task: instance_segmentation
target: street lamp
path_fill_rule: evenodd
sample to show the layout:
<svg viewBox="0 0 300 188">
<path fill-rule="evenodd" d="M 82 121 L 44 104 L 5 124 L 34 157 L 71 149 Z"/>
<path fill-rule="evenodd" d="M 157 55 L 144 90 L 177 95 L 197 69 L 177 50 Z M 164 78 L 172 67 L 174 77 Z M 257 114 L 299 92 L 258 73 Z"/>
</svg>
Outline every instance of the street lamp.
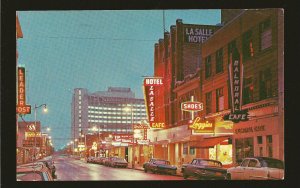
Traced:
<svg viewBox="0 0 300 188">
<path fill-rule="evenodd" d="M 96 127 L 96 125 L 92 129 L 93 131 L 98 131 L 98 145 L 100 145 L 100 125 L 99 125 Z M 99 156 L 100 156 L 100 149 L 99 149 Z M 100 148 L 100 147 L 99 147 Z"/>
<path fill-rule="evenodd" d="M 135 167 L 135 162 L 134 157 L 135 153 L 134 155 L 135 151 L 134 148 L 135 142 L 134 133 L 133 129 L 134 131 L 133 118 L 133 106 L 128 106 L 124 108 L 124 111 L 129 112 L 129 110 L 131 114 L 131 118 L 132 134 L 133 138 L 132 153 L 132 169 L 136 168 Z"/>
<path fill-rule="evenodd" d="M 37 109 L 43 107 L 44 107 L 44 112 L 47 112 L 48 108 L 47 110 L 47 106 L 46 104 L 42 104 L 38 106 L 35 104 L 34 108 L 34 112 L 35 124 L 34 123 L 35 127 L 34 132 L 35 132 L 34 147 L 34 160 L 36 160 L 36 135 L 37 123 L 36 125 L 37 121 Z"/>
</svg>

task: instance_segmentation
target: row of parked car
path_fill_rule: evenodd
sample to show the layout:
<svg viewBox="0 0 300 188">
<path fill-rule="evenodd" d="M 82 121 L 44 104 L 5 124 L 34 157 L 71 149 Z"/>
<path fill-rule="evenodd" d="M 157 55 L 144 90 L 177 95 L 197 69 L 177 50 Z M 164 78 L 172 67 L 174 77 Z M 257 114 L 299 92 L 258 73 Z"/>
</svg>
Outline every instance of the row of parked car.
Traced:
<svg viewBox="0 0 300 188">
<path fill-rule="evenodd" d="M 55 162 L 51 159 L 43 159 L 45 160 L 40 160 L 35 162 L 21 165 L 17 166 L 16 171 L 16 175 L 17 181 L 53 181 L 57 178 L 56 173 L 55 175 L 56 169 L 54 163 Z"/>
<path fill-rule="evenodd" d="M 181 171 L 183 175 L 184 179 L 191 178 L 201 179 L 218 180 L 284 180 L 284 162 L 280 160 L 272 158 L 266 157 L 252 157 L 250 158 L 245 158 L 240 164 L 233 167 L 227 169 L 223 167 L 222 163 L 220 161 L 200 158 L 193 159 L 191 163 L 182 165 Z M 177 166 L 171 165 L 169 161 L 160 159 L 156 159 L 152 158 L 149 162 L 143 164 L 144 171 L 147 172 L 149 171 L 153 173 L 162 173 L 174 175 L 176 174 Z"/>
<path fill-rule="evenodd" d="M 244 159 L 240 164 L 233 167 L 227 169 L 223 167 L 221 162 L 216 160 L 202 159 L 193 159 L 190 164 L 184 164 L 181 170 L 185 179 L 189 177 L 194 177 L 198 179 L 208 179 L 212 180 L 216 179 L 227 180 L 284 180 L 284 162 L 280 160 L 272 158 L 266 157 L 250 157 Z"/>
<path fill-rule="evenodd" d="M 116 157 L 97 157 L 89 156 L 86 161 L 88 163 L 93 163 L 107 166 L 112 167 L 122 168 L 126 168 L 128 167 L 128 163 L 124 158 Z"/>
</svg>

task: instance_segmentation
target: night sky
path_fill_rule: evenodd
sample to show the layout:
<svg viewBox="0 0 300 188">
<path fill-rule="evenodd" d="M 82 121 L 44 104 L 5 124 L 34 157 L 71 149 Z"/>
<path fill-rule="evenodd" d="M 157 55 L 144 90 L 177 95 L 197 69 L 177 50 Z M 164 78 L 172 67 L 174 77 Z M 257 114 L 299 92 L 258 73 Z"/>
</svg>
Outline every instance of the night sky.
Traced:
<svg viewBox="0 0 300 188">
<path fill-rule="evenodd" d="M 50 127 L 53 143 L 56 150 L 62 148 L 70 141 L 71 127 L 71 105 L 73 88 L 87 88 L 89 92 L 106 91 L 108 87 L 130 87 L 135 93 L 137 98 L 143 98 L 142 86 L 143 76 L 153 76 L 154 45 L 163 35 L 163 10 L 118 10 L 112 11 L 102 10 L 100 11 L 17 11 L 24 37 L 19 39 L 17 46 L 19 54 L 18 64 L 26 67 L 26 103 L 32 106 L 32 113 L 24 117 L 24 121 L 34 121 L 34 115 L 33 110 L 34 104 L 38 105 L 46 103 L 49 111 L 43 114 L 42 109 L 38 109 L 37 120 L 41 122 L 42 128 Z M 176 25 L 176 19 L 182 19 L 184 23 L 210 25 L 215 25 L 221 22 L 221 10 L 165 10 L 165 29 L 169 31 L 171 25 Z"/>
</svg>

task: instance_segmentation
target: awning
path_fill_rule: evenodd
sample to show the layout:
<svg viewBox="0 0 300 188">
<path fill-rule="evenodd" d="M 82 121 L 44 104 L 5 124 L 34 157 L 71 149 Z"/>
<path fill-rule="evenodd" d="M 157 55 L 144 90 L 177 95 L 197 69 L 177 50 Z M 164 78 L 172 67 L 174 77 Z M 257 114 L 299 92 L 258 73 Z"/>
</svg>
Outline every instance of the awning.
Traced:
<svg viewBox="0 0 300 188">
<path fill-rule="evenodd" d="M 213 147 L 218 144 L 231 137 L 229 136 L 223 136 L 219 137 L 213 137 L 205 138 L 201 141 L 192 141 L 189 143 L 190 147 L 201 148 L 208 148 Z"/>
</svg>

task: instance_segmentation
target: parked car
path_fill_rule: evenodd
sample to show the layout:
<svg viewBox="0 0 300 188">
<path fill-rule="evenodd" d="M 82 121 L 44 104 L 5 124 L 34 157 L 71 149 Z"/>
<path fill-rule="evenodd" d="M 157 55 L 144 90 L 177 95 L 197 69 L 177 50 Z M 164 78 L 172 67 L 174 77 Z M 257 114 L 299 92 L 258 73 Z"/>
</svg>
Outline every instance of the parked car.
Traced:
<svg viewBox="0 0 300 188">
<path fill-rule="evenodd" d="M 17 181 L 54 181 L 54 179 L 53 179 L 50 171 L 43 163 L 39 162 L 35 163 L 32 163 L 24 165 L 17 166 L 16 171 L 16 175 Z"/>
<path fill-rule="evenodd" d="M 112 167 L 116 167 L 127 168 L 128 164 L 128 163 L 124 158 L 120 158 L 119 157 L 115 158 L 115 159 L 111 161 L 111 165 Z"/>
<path fill-rule="evenodd" d="M 111 166 L 112 165 L 112 161 L 116 160 L 117 157 L 107 157 L 109 158 L 105 159 L 104 164 L 106 166 Z"/>
<path fill-rule="evenodd" d="M 226 169 L 224 168 L 223 167 L 221 162 L 216 160 L 206 159 L 196 158 L 195 160 L 194 158 L 190 164 L 185 164 L 183 165 L 181 170 L 183 174 L 184 179 L 186 179 L 189 177 L 193 177 L 197 179 L 204 179 L 219 180 L 224 180 L 226 176 Z"/>
<path fill-rule="evenodd" d="M 143 164 L 144 171 L 146 172 L 150 171 L 154 173 L 163 173 L 168 174 L 175 175 L 177 170 L 177 167 L 170 164 L 170 161 L 166 160 L 152 158 L 150 161 Z"/>
<path fill-rule="evenodd" d="M 44 165 L 48 168 L 51 173 L 53 179 L 56 179 L 57 178 L 55 172 L 56 172 L 56 168 L 54 164 L 54 161 L 50 159 L 46 160 L 41 160 L 40 162 L 44 163 Z"/>
<path fill-rule="evenodd" d="M 96 163 L 102 165 L 103 165 L 106 158 L 107 157 L 100 157 L 98 158 Z"/>
<path fill-rule="evenodd" d="M 88 158 L 87 156 L 86 162 L 89 163 L 93 163 L 94 162 L 94 158 L 96 157 L 90 156 Z"/>
<path fill-rule="evenodd" d="M 240 165 L 238 166 L 229 168 L 227 171 L 226 179 L 231 180 L 283 180 L 284 178 L 284 162 L 280 160 L 272 158 L 266 157 L 250 157 L 243 159 Z"/>
</svg>

